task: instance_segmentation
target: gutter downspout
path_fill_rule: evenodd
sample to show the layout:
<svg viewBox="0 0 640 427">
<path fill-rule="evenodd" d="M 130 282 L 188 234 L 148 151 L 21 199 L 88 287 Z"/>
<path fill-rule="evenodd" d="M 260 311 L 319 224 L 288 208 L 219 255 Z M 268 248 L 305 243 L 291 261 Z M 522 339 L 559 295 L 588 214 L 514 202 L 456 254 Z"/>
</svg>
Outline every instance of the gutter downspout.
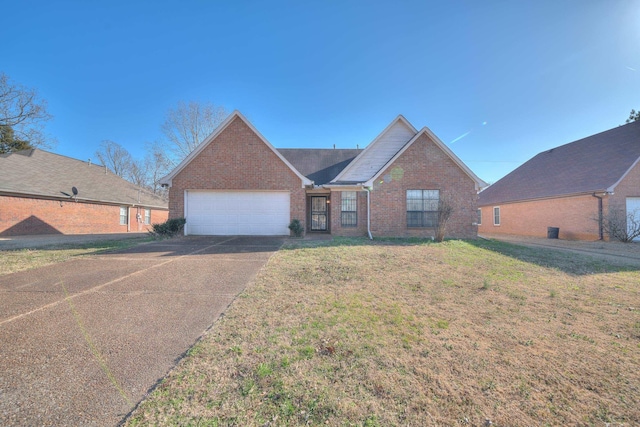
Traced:
<svg viewBox="0 0 640 427">
<path fill-rule="evenodd" d="M 131 215 L 131 208 L 129 205 L 127 208 L 127 232 L 130 232 L 131 218 L 130 213 Z"/>
<path fill-rule="evenodd" d="M 603 223 L 603 196 L 598 196 L 595 192 L 592 196 L 598 199 L 598 217 L 599 235 L 599 239 L 600 241 L 604 240 Z"/>
<path fill-rule="evenodd" d="M 367 232 L 370 239 L 370 240 L 374 240 L 373 239 L 370 228 L 370 190 L 369 188 L 365 188 L 367 193 Z"/>
</svg>

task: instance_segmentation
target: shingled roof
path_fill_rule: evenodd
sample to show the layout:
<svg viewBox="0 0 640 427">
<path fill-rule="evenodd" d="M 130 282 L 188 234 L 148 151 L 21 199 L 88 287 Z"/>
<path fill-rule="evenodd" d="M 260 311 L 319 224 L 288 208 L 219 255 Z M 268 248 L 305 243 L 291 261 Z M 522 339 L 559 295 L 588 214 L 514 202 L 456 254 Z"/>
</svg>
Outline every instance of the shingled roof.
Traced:
<svg viewBox="0 0 640 427">
<path fill-rule="evenodd" d="M 620 181 L 640 159 L 640 121 L 635 121 L 583 139 L 542 152 L 537 155 L 480 193 L 478 205 L 483 206 L 511 202 L 598 192 L 613 192 Z"/>
<path fill-rule="evenodd" d="M 313 181 L 315 185 L 322 185 L 328 183 L 338 175 L 359 153 L 363 151 L 362 149 L 277 149 L 298 171 L 309 179 Z"/>
<path fill-rule="evenodd" d="M 148 191 L 129 182 L 107 170 L 104 166 L 98 165 L 37 149 L 32 149 L 14 153 L 0 155 L 0 194 L 10 194 L 60 199 L 70 198 L 64 194 L 72 195 L 72 188 L 76 187 L 78 191 L 77 200 L 81 201 L 165 209 L 169 206 L 166 201 Z"/>
</svg>

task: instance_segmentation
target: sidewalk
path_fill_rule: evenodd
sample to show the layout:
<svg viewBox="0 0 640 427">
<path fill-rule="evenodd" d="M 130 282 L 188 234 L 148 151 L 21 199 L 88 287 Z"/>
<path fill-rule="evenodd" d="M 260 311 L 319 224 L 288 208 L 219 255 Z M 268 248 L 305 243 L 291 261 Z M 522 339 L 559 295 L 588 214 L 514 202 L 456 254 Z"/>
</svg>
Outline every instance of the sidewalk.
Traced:
<svg viewBox="0 0 640 427">
<path fill-rule="evenodd" d="M 92 234 L 84 234 L 66 235 L 62 234 L 44 235 L 12 236 L 0 237 L 0 251 L 5 250 L 25 249 L 38 248 L 56 245 L 73 244 L 79 244 L 100 241 L 130 239 L 143 237 L 147 236 L 147 232 L 132 232 L 128 233 Z"/>
</svg>

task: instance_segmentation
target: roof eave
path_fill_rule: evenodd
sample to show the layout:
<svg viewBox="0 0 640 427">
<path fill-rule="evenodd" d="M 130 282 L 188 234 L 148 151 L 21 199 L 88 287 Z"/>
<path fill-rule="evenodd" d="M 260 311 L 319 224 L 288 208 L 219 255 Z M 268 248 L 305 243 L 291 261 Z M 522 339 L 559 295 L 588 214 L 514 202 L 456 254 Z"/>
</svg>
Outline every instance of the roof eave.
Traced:
<svg viewBox="0 0 640 427">
<path fill-rule="evenodd" d="M 592 190 L 587 190 L 579 192 L 560 194 L 544 196 L 528 198 L 524 199 L 512 199 L 496 201 L 492 201 L 487 203 L 482 203 L 479 199 L 478 205 L 479 207 L 486 206 L 494 206 L 502 204 L 506 204 L 537 201 L 551 199 L 582 196 L 588 195 L 599 194 L 613 194 L 613 191 L 610 191 L 610 189 L 596 189 Z"/>
<path fill-rule="evenodd" d="M 633 169 L 640 161 L 640 157 L 638 157 L 633 163 L 622 175 L 613 185 L 607 188 L 607 192 L 614 193 L 615 189 L 620 183 Z"/>
<path fill-rule="evenodd" d="M 168 206 L 155 205 L 142 202 L 136 202 L 118 201 L 77 197 L 66 197 L 54 195 L 30 192 L 20 191 L 21 192 L 5 189 L 0 189 L 0 196 L 19 197 L 26 197 L 66 202 L 76 202 L 118 206 L 118 205 L 146 207 L 150 208 L 168 210 Z"/>
</svg>

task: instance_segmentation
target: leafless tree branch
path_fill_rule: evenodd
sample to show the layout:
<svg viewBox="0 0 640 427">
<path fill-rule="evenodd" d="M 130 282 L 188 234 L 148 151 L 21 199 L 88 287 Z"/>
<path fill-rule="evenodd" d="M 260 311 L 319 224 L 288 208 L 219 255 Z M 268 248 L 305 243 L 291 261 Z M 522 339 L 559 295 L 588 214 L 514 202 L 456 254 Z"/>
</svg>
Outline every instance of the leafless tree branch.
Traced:
<svg viewBox="0 0 640 427">
<path fill-rule="evenodd" d="M 170 109 L 167 113 L 165 120 L 161 128 L 169 143 L 174 156 L 175 163 L 179 162 L 195 149 L 210 134 L 220 125 L 227 115 L 227 111 L 223 107 L 208 103 L 203 104 L 193 101 L 186 103 L 181 101 L 175 109 Z"/>
<path fill-rule="evenodd" d="M 12 128 L 17 139 L 26 141 L 33 146 L 49 146 L 50 140 L 44 133 L 44 122 L 50 120 L 52 116 L 47 111 L 47 105 L 46 101 L 39 98 L 37 92 L 33 89 L 28 88 L 12 82 L 6 74 L 0 72 L 0 125 L 4 126 L 8 126 Z"/>
</svg>

